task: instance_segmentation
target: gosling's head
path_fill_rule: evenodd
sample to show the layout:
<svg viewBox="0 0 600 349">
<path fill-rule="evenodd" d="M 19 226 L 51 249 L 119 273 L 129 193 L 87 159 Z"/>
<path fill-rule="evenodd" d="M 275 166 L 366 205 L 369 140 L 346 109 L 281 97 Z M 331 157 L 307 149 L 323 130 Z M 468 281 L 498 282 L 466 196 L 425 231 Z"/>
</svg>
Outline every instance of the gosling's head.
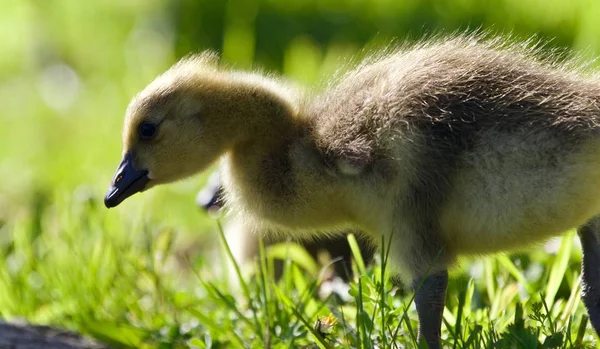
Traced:
<svg viewBox="0 0 600 349">
<path fill-rule="evenodd" d="M 156 185 L 175 181 L 199 172 L 206 168 L 230 147 L 236 138 L 232 117 L 226 108 L 231 104 L 232 87 L 227 85 L 224 73 L 217 68 L 214 55 L 205 53 L 182 60 L 165 73 L 157 78 L 131 101 L 127 109 L 122 137 L 123 143 L 123 157 L 105 197 L 105 205 L 110 208 L 118 205 L 127 197 Z"/>
</svg>

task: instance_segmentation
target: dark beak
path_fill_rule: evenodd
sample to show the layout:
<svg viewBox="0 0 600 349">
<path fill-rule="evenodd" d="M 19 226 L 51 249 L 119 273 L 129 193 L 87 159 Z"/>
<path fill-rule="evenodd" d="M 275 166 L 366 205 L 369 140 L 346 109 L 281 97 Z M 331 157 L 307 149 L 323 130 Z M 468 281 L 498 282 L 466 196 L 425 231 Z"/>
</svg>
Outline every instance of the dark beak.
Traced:
<svg viewBox="0 0 600 349">
<path fill-rule="evenodd" d="M 104 199 L 105 206 L 109 209 L 118 205 L 128 197 L 138 192 L 143 191 L 146 185 L 149 181 L 147 170 L 139 170 L 134 168 L 131 153 L 126 153 L 118 168 L 118 169 L 109 187 Z"/>
<path fill-rule="evenodd" d="M 201 190 L 198 194 L 196 198 L 196 202 L 199 207 L 207 211 L 218 210 L 223 207 L 223 200 L 224 192 L 221 186 L 214 187 L 208 186 Z"/>
<path fill-rule="evenodd" d="M 224 203 L 224 191 L 218 170 L 209 177 L 207 185 L 197 194 L 196 199 L 196 203 L 200 208 L 205 210 L 209 212 L 215 212 L 219 210 L 223 207 Z"/>
</svg>

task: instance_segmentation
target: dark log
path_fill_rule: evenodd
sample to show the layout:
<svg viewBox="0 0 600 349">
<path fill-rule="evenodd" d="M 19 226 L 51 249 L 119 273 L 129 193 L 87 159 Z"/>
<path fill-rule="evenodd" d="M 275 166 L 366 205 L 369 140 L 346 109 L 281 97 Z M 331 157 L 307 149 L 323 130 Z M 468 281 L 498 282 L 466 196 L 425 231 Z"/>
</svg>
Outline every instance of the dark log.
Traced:
<svg viewBox="0 0 600 349">
<path fill-rule="evenodd" d="M 76 333 L 47 326 L 34 325 L 28 324 L 0 323 L 0 349 L 96 349 L 107 349 L 108 346 L 95 342 Z"/>
</svg>

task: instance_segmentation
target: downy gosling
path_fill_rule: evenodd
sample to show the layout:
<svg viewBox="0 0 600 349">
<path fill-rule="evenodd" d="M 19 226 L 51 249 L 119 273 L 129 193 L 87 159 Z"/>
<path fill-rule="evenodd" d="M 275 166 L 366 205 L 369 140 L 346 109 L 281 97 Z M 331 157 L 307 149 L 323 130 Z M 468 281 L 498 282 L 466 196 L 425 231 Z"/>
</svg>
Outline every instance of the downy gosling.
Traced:
<svg viewBox="0 0 600 349">
<path fill-rule="evenodd" d="M 437 40 L 373 57 L 330 84 L 325 91 L 309 96 L 297 95 L 278 80 L 257 74 L 231 71 L 218 67 L 215 55 L 205 54 L 185 58 L 153 81 L 132 100 L 127 110 L 123 133 L 123 158 L 105 198 L 106 207 L 114 207 L 134 193 L 196 174 L 222 158 L 224 182 L 229 207 L 249 224 L 277 233 L 306 238 L 336 231 L 359 230 L 367 233 L 377 242 L 383 235 L 392 241 L 391 254 L 395 267 L 416 287 L 415 303 L 419 319 L 419 339 L 431 348 L 441 348 L 440 332 L 449 268 L 460 254 L 483 254 L 529 246 L 577 227 L 583 248 L 582 296 L 595 331 L 600 332 L 600 218 L 595 218 L 600 212 L 600 78 L 583 73 L 572 64 L 537 58 L 536 50 L 468 36 Z"/>
</svg>

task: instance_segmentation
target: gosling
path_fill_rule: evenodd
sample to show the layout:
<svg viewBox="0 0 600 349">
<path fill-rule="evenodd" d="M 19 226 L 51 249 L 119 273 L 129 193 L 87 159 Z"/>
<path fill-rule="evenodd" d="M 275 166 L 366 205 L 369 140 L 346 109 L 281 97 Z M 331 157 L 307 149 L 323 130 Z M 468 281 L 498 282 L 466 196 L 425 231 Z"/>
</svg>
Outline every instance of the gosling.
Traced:
<svg viewBox="0 0 600 349">
<path fill-rule="evenodd" d="M 537 58 L 536 50 L 475 37 L 457 37 L 429 42 L 366 60 L 316 96 L 298 96 L 275 79 L 254 74 L 231 71 L 218 67 L 215 56 L 207 53 L 185 58 L 160 76 L 134 98 L 127 109 L 123 134 L 123 158 L 105 198 L 106 207 L 113 207 L 135 193 L 201 172 L 222 157 L 228 206 L 255 227 L 300 238 L 338 231 L 357 230 L 368 233 L 377 242 L 382 236 L 392 241 L 391 254 L 396 267 L 416 288 L 415 304 L 419 319 L 419 341 L 433 348 L 441 348 L 440 332 L 449 268 L 460 254 L 486 254 L 535 244 L 576 227 L 583 247 L 582 296 L 595 331 L 600 332 L 600 218 L 595 218 L 600 212 L 600 80 L 570 65 Z"/>
</svg>

